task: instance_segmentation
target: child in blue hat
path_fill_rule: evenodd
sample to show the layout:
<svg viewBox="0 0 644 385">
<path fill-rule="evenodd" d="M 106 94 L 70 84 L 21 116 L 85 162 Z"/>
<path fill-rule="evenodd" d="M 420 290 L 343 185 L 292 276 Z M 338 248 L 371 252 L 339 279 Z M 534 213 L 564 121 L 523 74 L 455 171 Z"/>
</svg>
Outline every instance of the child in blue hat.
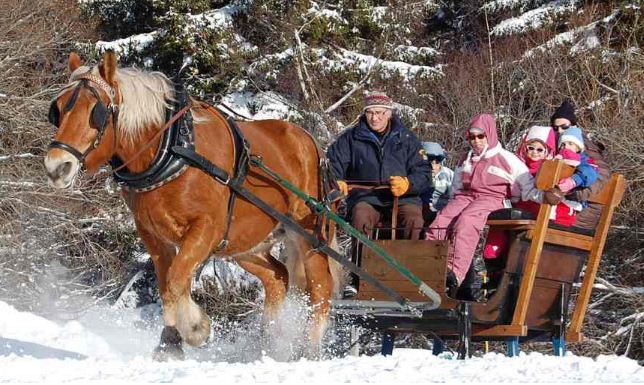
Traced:
<svg viewBox="0 0 644 385">
<path fill-rule="evenodd" d="M 584 152 L 585 148 L 584 141 L 581 129 L 576 126 L 569 126 L 559 135 L 557 159 L 562 159 L 568 164 L 575 167 L 575 173 L 570 177 L 562 179 L 558 184 L 558 187 L 564 194 L 576 188 L 586 188 L 591 186 L 598 179 L 599 175 L 596 166 L 591 158 Z M 575 216 L 575 211 L 581 211 L 587 202 L 577 202 L 566 199 L 562 201 L 565 205 L 557 205 L 557 218 L 568 218 L 564 225 L 571 226 L 574 224 Z M 567 209 L 569 212 L 562 212 Z"/>
<path fill-rule="evenodd" d="M 435 142 L 423 142 L 422 145 L 424 151 L 431 164 L 432 170 L 432 187 L 421 193 L 423 209 L 423 216 L 426 227 L 431 223 L 439 211 L 446 205 L 452 196 L 452 181 L 454 176 L 454 172 L 443 164 L 445 157 L 444 151 L 440 144 Z"/>
</svg>

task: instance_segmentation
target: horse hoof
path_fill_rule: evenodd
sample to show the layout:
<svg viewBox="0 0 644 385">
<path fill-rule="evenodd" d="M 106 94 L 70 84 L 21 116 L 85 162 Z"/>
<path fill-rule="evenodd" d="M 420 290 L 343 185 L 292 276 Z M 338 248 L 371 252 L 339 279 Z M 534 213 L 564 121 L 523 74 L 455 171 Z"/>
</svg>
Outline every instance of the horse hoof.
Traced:
<svg viewBox="0 0 644 385">
<path fill-rule="evenodd" d="M 178 330 L 174 327 L 170 326 L 165 326 L 162 332 L 159 345 L 155 349 L 153 353 L 153 359 L 157 361 L 180 360 L 184 360 L 184 353 L 181 346 L 182 340 Z"/>
<path fill-rule="evenodd" d="M 211 322 L 209 317 L 205 316 L 198 321 L 190 325 L 188 333 L 182 333 L 182 336 L 185 342 L 192 346 L 198 347 L 203 345 L 207 343 L 209 339 L 211 331 Z"/>
<path fill-rule="evenodd" d="M 206 343 L 210 336 L 211 330 L 211 320 L 203 310 L 191 301 L 187 301 L 180 304 L 177 311 L 177 328 L 181 336 L 185 342 L 192 346 L 198 347 Z"/>
</svg>

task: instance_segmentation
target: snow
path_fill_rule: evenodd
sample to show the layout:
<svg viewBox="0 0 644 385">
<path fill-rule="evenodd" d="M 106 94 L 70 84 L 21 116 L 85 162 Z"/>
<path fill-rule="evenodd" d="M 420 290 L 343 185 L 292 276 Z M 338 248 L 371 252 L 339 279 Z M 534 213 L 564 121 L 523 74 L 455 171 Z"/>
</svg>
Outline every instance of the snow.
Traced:
<svg viewBox="0 0 644 385">
<path fill-rule="evenodd" d="M 434 48 L 428 47 L 421 47 L 402 45 L 393 46 L 389 44 L 387 46 L 391 51 L 392 55 L 399 61 L 412 62 L 420 58 L 425 58 L 430 59 L 440 55 L 440 52 Z"/>
<path fill-rule="evenodd" d="M 307 12 L 307 16 L 314 17 L 312 18 L 319 17 L 324 18 L 330 21 L 337 23 L 341 25 L 349 25 L 348 21 L 344 18 L 341 15 L 338 11 L 325 8 L 320 8 L 320 5 L 315 2 L 310 2 L 312 3 L 310 8 Z"/>
<path fill-rule="evenodd" d="M 35 157 L 35 155 L 30 153 L 23 153 L 21 154 L 15 154 L 3 156 L 0 156 L 0 161 L 9 160 L 15 158 L 31 158 Z"/>
<path fill-rule="evenodd" d="M 561 14 L 574 11 L 576 0 L 559 0 L 550 2 L 542 6 L 524 13 L 517 17 L 504 20 L 498 24 L 491 30 L 491 35 L 500 36 L 523 33 L 540 28 L 552 22 L 554 18 Z"/>
<path fill-rule="evenodd" d="M 496 0 L 485 3 L 481 8 L 483 10 L 492 13 L 501 11 L 507 9 L 511 9 L 521 7 L 519 6 L 524 6 L 530 3 L 530 0 Z"/>
<path fill-rule="evenodd" d="M 96 50 L 100 52 L 108 50 L 112 50 L 116 53 L 123 56 L 127 56 L 131 54 L 131 50 L 137 53 L 139 53 L 153 42 L 157 34 L 155 31 L 150 33 L 146 33 L 135 35 L 125 38 L 112 41 L 98 41 L 95 45 Z"/>
<path fill-rule="evenodd" d="M 542 53 L 565 44 L 573 44 L 576 40 L 576 44 L 570 49 L 570 54 L 578 54 L 583 52 L 600 46 L 601 44 L 596 34 L 596 29 L 599 23 L 598 21 L 591 23 L 557 35 L 545 43 L 526 51 L 523 56 L 525 58 L 529 58 L 538 53 Z M 608 23 L 617 14 L 614 13 L 601 21 L 604 23 Z"/>
<path fill-rule="evenodd" d="M 427 77 L 442 76 L 443 74 L 441 65 L 433 66 L 412 65 L 401 61 L 391 61 L 383 60 L 371 55 L 366 55 L 356 52 L 343 49 L 339 49 L 339 60 L 334 60 L 322 55 L 326 54 L 326 50 L 317 50 L 319 56 L 319 60 L 326 70 L 346 71 L 352 68 L 357 68 L 361 74 L 367 74 L 372 67 L 377 67 L 382 71 L 382 75 L 386 78 L 396 74 L 411 82 L 417 77 Z"/>
<path fill-rule="evenodd" d="M 247 119 L 259 120 L 266 119 L 280 119 L 289 120 L 302 118 L 295 109 L 291 107 L 287 100 L 279 94 L 272 92 L 262 92 L 255 94 L 248 92 L 236 92 L 227 95 L 221 100 L 222 106 L 225 110 L 229 110 L 228 106 L 236 113 Z"/>
<path fill-rule="evenodd" d="M 429 382 L 644 382 L 644 369 L 631 359 L 615 356 L 600 356 L 595 359 L 570 355 L 562 357 L 531 353 L 512 358 L 496 353 L 490 353 L 463 361 L 455 360 L 450 352 L 434 357 L 429 350 L 411 349 L 395 349 L 392 356 L 351 356 L 313 361 L 305 359 L 294 361 L 278 360 L 264 354 L 251 344 L 244 346 L 253 340 L 253 331 L 237 328 L 237 341 L 216 338 L 207 347 L 186 349 L 186 361 L 155 362 L 151 358 L 151 352 L 157 343 L 161 327 L 159 309 L 155 305 L 134 309 L 97 306 L 77 320 L 64 322 L 48 320 L 29 312 L 21 312 L 0 301 L 0 378 L 0 382 L 80 383 L 125 381 L 130 382 L 203 382 L 215 380 L 224 383 L 273 382 L 323 383 L 360 382 L 394 383 Z"/>
<path fill-rule="evenodd" d="M 194 23 L 209 29 L 224 29 L 232 26 L 233 16 L 235 13 L 239 12 L 240 8 L 234 5 L 228 5 L 218 9 L 210 10 L 198 15 L 187 15 L 189 19 Z"/>
</svg>

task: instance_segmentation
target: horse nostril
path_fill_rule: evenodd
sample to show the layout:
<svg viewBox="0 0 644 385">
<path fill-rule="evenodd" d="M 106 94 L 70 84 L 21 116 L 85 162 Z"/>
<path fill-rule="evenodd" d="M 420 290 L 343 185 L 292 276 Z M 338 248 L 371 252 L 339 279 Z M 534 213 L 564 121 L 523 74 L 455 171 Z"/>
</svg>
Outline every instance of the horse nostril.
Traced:
<svg viewBox="0 0 644 385">
<path fill-rule="evenodd" d="M 47 173 L 51 180 L 56 180 L 60 178 L 64 178 L 71 171 L 72 167 L 73 166 L 71 161 L 67 161 L 58 165 L 53 172 L 49 172 Z"/>
<path fill-rule="evenodd" d="M 65 162 L 60 165 L 59 166 L 57 171 L 59 176 L 64 176 L 68 175 L 72 168 L 72 162 L 70 161 L 66 161 L 68 162 Z"/>
</svg>

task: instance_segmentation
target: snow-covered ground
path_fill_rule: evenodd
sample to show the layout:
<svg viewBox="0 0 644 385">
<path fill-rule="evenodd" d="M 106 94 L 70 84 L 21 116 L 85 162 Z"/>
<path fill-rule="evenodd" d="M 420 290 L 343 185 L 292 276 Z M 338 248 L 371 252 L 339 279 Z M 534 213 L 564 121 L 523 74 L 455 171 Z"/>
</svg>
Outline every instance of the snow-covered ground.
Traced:
<svg viewBox="0 0 644 385">
<path fill-rule="evenodd" d="M 53 322 L 28 312 L 20 312 L 4 302 L 0 302 L 0 382 L 85 382 L 93 381 L 162 382 L 215 381 L 219 383 L 244 382 L 314 382 L 318 383 L 339 382 L 529 382 L 644 382 L 644 369 L 633 360 L 615 356 L 602 356 L 594 359 L 569 355 L 563 358 L 533 353 L 510 358 L 497 354 L 489 354 L 464 361 L 456 361 L 449 352 L 435 358 L 428 350 L 395 349 L 393 356 L 368 356 L 339 358 L 314 361 L 303 359 L 292 362 L 278 361 L 253 348 L 254 331 L 239 332 L 234 339 L 215 339 L 207 347 L 199 349 L 186 349 L 186 360 L 159 363 L 152 360 L 150 354 L 158 340 L 161 324 L 158 306 L 149 306 L 138 309 L 118 309 L 111 307 L 93 307 L 77 320 Z"/>
</svg>

